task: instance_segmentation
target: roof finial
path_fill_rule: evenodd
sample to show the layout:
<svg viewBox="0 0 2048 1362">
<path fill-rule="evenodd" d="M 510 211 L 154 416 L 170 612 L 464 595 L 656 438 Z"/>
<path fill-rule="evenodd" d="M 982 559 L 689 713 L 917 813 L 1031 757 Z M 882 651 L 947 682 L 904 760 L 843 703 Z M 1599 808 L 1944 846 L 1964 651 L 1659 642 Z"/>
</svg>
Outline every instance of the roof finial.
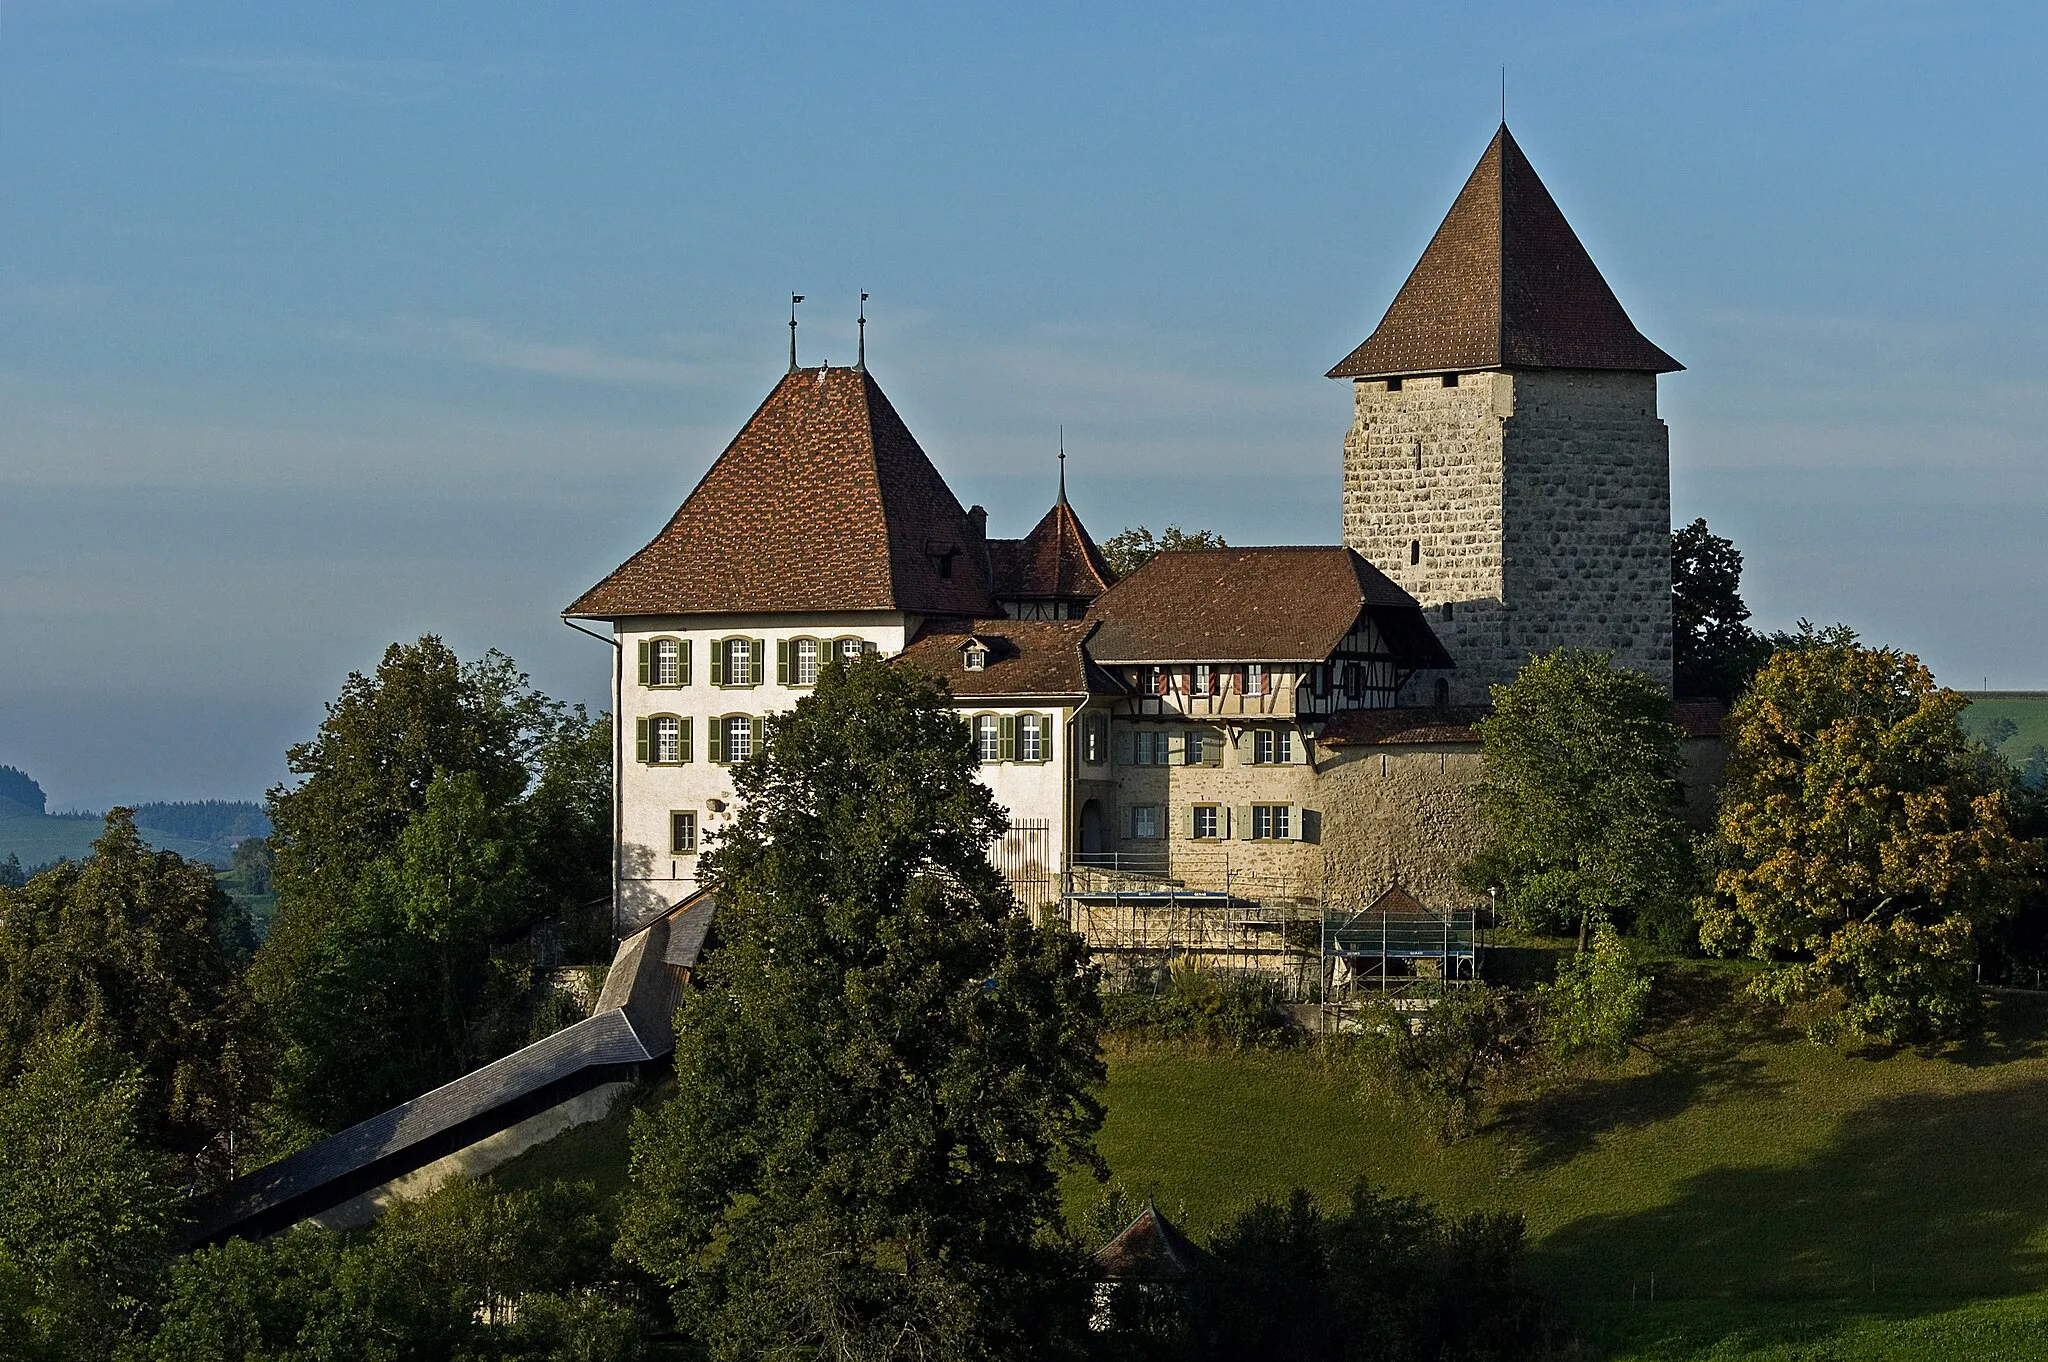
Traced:
<svg viewBox="0 0 2048 1362">
<path fill-rule="evenodd" d="M 1505 127 L 1505 64 L 1500 69 L 1500 117 L 1501 125 Z"/>
<path fill-rule="evenodd" d="M 791 293 L 791 314 L 789 324 L 791 334 L 790 343 L 789 372 L 794 373 L 798 369 L 797 352 L 797 320 L 796 307 L 805 300 L 802 294 Z"/>
<path fill-rule="evenodd" d="M 865 371 L 865 324 L 864 305 L 870 295 L 863 290 L 860 294 L 861 305 L 858 320 L 859 333 L 857 367 L 860 371 Z"/>
<path fill-rule="evenodd" d="M 1063 506 L 1067 504 L 1067 497 L 1064 473 L 1064 462 L 1066 457 L 1064 451 L 1063 423 L 1059 427 L 1058 466 L 1059 470 L 1058 493 L 1058 504 Z"/>
</svg>

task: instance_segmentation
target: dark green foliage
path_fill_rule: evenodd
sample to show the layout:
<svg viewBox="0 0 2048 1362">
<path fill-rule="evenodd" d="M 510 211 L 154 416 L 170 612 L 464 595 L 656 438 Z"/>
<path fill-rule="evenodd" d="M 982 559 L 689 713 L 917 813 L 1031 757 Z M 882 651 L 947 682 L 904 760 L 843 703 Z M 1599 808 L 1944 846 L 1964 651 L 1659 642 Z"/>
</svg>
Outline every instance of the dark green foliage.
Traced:
<svg viewBox="0 0 2048 1362">
<path fill-rule="evenodd" d="M 1063 1167 L 1095 1164 L 1098 997 L 1079 937 L 1024 918 L 986 854 L 1003 820 L 978 772 L 971 737 L 942 690 L 909 671 L 871 660 L 831 667 L 790 715 L 770 721 L 762 752 L 733 771 L 741 812 L 705 871 L 720 882 L 719 938 L 678 1012 L 675 1096 L 635 1124 L 621 1251 L 674 1290 L 678 1316 L 715 1358 L 1038 1357 L 1074 1332 L 1083 1304 L 1061 1240 L 1057 1187 Z"/>
<path fill-rule="evenodd" d="M 1420 1362 L 1424 1359 L 1520 1359 L 1537 1355 L 1557 1340 L 1540 1295 L 1523 1277 L 1524 1225 L 1516 1212 L 1442 1216 L 1417 1199 L 1383 1194 L 1360 1179 L 1342 1211 L 1332 1216 L 1300 1188 L 1281 1200 L 1261 1198 L 1211 1239 L 1208 1260 L 1194 1278 L 1175 1287 L 1112 1286 L 1107 1328 L 1095 1337 L 1097 1355 L 1106 1358 L 1169 1358 L 1221 1362 L 1267 1358 L 1320 1362 Z"/>
<path fill-rule="evenodd" d="M 1564 649 L 1532 660 L 1512 684 L 1493 687 L 1495 713 L 1480 722 L 1485 780 L 1476 793 L 1490 840 L 1463 873 L 1476 889 L 1498 888 L 1501 906 L 1513 923 L 1541 932 L 1583 931 L 1592 921 L 1612 921 L 1680 950 L 1692 943 L 1690 900 L 1694 887 L 1690 834 L 1682 819 L 1682 732 L 1671 722 L 1669 702 L 1656 684 L 1634 672 L 1614 667 L 1606 654 Z"/>
<path fill-rule="evenodd" d="M 1560 1059 L 1589 1049 L 1618 1061 L 1645 1023 L 1652 978 L 1636 962 L 1631 950 L 1609 923 L 1595 927 L 1588 947 L 1560 965 L 1555 981 L 1539 991 L 1543 1036 Z"/>
<path fill-rule="evenodd" d="M 315 738 L 287 753 L 298 784 L 271 792 L 273 882 L 279 906 L 250 978 L 268 1010 L 282 1054 L 276 1100 L 265 1116 L 272 1148 L 288 1147 L 416 1095 L 508 1050 L 524 1037 L 515 1013 L 529 982 L 528 936 L 543 921 L 585 922 L 589 900 L 609 885 L 610 724 L 536 693 L 508 659 L 494 652 L 466 666 L 435 637 L 388 649 L 373 678 L 353 673 Z M 605 942 L 571 931 L 571 941 L 598 951 Z"/>
<path fill-rule="evenodd" d="M 182 1210 L 173 1161 L 145 1146 L 146 1082 L 137 1067 L 82 1025 L 44 1035 L 29 1048 L 24 1069 L 0 1095 L 0 1341 L 12 1334 L 24 1349 L 8 1357 L 105 1360 L 135 1326 L 167 1257 L 168 1237 Z"/>
<path fill-rule="evenodd" d="M 1730 540 L 1711 533 L 1704 518 L 1672 533 L 1674 688 L 1680 698 L 1715 698 L 1731 704 L 1772 651 L 1772 643 L 1748 627 L 1750 613 L 1739 594 L 1743 557 Z"/>
<path fill-rule="evenodd" d="M 1144 526 L 1128 527 L 1099 544 L 1105 560 L 1119 578 L 1127 576 L 1162 552 L 1228 547 L 1220 534 L 1206 530 L 1185 531 L 1175 525 L 1168 525 L 1162 534 L 1156 537 Z"/>
<path fill-rule="evenodd" d="M 261 1076 L 261 1046 L 253 1040 L 249 1003 L 232 962 L 247 949 L 245 918 L 216 883 L 212 867 L 153 850 L 141 841 L 126 810 L 115 809 L 88 860 L 62 864 L 33 878 L 21 889 L 0 891 L 0 1082 L 14 1077 L 37 1042 L 82 1023 L 139 1063 L 143 1077 L 142 1120 L 150 1138 L 188 1158 L 205 1177 L 228 1173 L 232 1145 L 247 1129 L 250 1105 Z"/>
<path fill-rule="evenodd" d="M 270 830 L 269 820 L 260 805 L 246 801 L 207 800 L 194 802 L 147 803 L 135 805 L 133 812 L 138 826 L 199 842 L 226 842 L 234 839 L 266 836 Z"/>
<path fill-rule="evenodd" d="M 1440 1141 L 1451 1143 L 1475 1131 L 1494 1087 L 1515 1073 L 1535 1048 L 1537 1016 L 1527 995 L 1479 984 L 1445 990 L 1420 1013 L 1399 1012 L 1388 999 L 1370 1005 L 1350 1049 L 1362 1065 L 1366 1090 L 1413 1105 Z"/>
<path fill-rule="evenodd" d="M 0 800 L 8 800 L 35 814 L 41 815 L 47 812 L 47 801 L 45 793 L 36 781 L 18 768 L 11 766 L 0 766 Z"/>
<path fill-rule="evenodd" d="M 4 861 L 0 861 L 0 889 L 18 889 L 25 886 L 29 877 L 16 854 L 10 853 Z"/>
<path fill-rule="evenodd" d="M 238 842 L 234 849 L 228 880 L 233 892 L 240 896 L 251 897 L 269 894 L 272 890 L 273 856 L 268 838 L 259 836 L 248 836 Z"/>
<path fill-rule="evenodd" d="M 1186 970 L 1174 972 L 1164 993 L 1132 992 L 1109 994 L 1104 997 L 1104 1029 L 1129 1039 L 1187 1042 L 1235 1049 L 1272 1048 L 1293 1044 L 1303 1033 L 1281 1006 L 1280 991 L 1275 983 L 1251 979 L 1220 979 L 1206 971 Z"/>
<path fill-rule="evenodd" d="M 304 1227 L 259 1245 L 240 1240 L 200 1251 L 172 1269 L 161 1326 L 147 1352 L 153 1362 L 247 1362 L 286 1357 L 312 1362 L 440 1362 L 444 1359 L 630 1359 L 640 1355 L 644 1328 L 631 1309 L 616 1303 L 624 1294 L 588 1187 L 557 1184 L 532 1192 L 499 1192 L 485 1184 L 457 1184 L 418 1204 L 401 1204 L 364 1232 L 346 1234 Z"/>
</svg>

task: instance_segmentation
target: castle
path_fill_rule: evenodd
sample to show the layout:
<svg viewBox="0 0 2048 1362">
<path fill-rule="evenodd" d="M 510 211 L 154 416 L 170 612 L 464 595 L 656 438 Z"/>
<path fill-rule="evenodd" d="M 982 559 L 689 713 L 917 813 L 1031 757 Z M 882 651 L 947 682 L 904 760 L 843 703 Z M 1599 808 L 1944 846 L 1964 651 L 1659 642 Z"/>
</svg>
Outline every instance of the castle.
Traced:
<svg viewBox="0 0 2048 1362">
<path fill-rule="evenodd" d="M 1162 554 L 1118 581 L 1064 494 L 1022 540 L 990 539 L 982 507 L 963 508 L 866 368 L 791 368 L 655 538 L 564 612 L 610 625 L 615 649 L 617 918 L 622 929 L 653 919 L 696 892 L 698 854 L 733 813 L 729 767 L 754 751 L 764 717 L 792 707 L 832 659 L 875 653 L 944 679 L 974 734 L 985 780 L 1013 817 L 1000 862 L 1027 905 L 1046 906 L 1094 881 L 1150 879 L 1231 897 L 1337 906 L 1363 904 L 1396 887 L 1428 904 L 1465 900 L 1454 873 L 1476 844 L 1465 792 L 1479 772 L 1472 726 L 1493 685 L 1511 679 L 1530 655 L 1568 644 L 1597 648 L 1670 687 L 1669 446 L 1656 406 L 1657 376 L 1681 367 L 1637 331 L 1503 124 L 1376 330 L 1329 373 L 1353 384 L 1356 415 L 1344 441 L 1343 546 L 1234 548 Z"/>
</svg>

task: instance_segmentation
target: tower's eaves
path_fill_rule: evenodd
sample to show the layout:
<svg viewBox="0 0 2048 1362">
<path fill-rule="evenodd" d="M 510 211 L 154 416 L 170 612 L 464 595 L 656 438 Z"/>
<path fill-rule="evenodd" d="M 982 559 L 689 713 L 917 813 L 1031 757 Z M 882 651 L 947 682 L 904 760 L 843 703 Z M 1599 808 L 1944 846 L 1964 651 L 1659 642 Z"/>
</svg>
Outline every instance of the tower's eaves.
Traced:
<svg viewBox="0 0 2048 1362">
<path fill-rule="evenodd" d="M 1373 335 L 1329 372 L 1329 378 L 1382 378 L 1501 368 L 1559 368 L 1666 373 L 1684 367 L 1636 329 L 1504 123 L 1488 147 Z"/>
</svg>

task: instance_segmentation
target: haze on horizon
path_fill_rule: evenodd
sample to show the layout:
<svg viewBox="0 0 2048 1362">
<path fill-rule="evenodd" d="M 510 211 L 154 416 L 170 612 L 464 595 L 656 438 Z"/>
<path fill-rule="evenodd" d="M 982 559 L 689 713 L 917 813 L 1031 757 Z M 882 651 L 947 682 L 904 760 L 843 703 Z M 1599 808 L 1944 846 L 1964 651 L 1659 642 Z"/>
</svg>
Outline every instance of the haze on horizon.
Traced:
<svg viewBox="0 0 2048 1362">
<path fill-rule="evenodd" d="M 603 706 L 609 658 L 556 620 L 562 606 L 650 536 L 784 369 L 788 293 L 804 292 L 804 359 L 851 362 L 857 293 L 871 291 L 870 367 L 962 499 L 988 505 L 993 534 L 1022 534 L 1052 499 L 1055 431 L 1065 425 L 1073 502 L 1098 537 L 1134 522 L 1214 527 L 1234 542 L 1335 542 L 1347 390 L 1320 375 L 1372 328 L 1493 131 L 1503 64 L 1514 131 L 1640 329 L 1689 367 L 1661 384 L 1672 439 L 1675 519 L 1702 515 L 1743 549 L 1758 624 L 1838 620 L 1924 656 L 1950 685 L 2048 688 L 2043 581 L 2044 186 L 2033 147 L 2048 15 L 2024 4 L 1483 4 L 1458 13 L 1229 6 L 847 7 L 454 5 L 30 4 L 8 8 L 0 48 L 0 761 L 30 769 L 60 807 L 151 799 L 260 797 L 351 669 L 369 669 L 387 642 L 438 631 L 467 656 L 499 646 L 551 694 Z"/>
</svg>

